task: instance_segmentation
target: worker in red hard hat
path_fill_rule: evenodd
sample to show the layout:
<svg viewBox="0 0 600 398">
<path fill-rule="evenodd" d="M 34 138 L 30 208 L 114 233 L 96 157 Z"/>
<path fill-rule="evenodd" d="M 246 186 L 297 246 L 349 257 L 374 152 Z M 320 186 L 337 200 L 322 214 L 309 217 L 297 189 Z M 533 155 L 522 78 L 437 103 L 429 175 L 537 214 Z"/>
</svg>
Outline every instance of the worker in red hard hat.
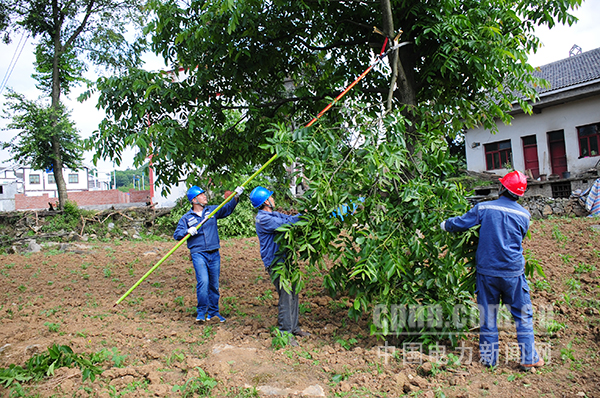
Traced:
<svg viewBox="0 0 600 398">
<path fill-rule="evenodd" d="M 462 232 L 479 225 L 479 241 L 476 256 L 476 287 L 477 301 L 480 313 L 480 332 L 479 343 L 481 362 L 488 367 L 497 365 L 499 350 L 497 320 L 500 301 L 509 308 L 515 322 L 519 347 L 521 351 L 521 365 L 524 369 L 544 366 L 544 361 L 539 356 L 534 346 L 533 313 L 528 284 L 524 272 L 525 260 L 523 256 L 522 242 L 528 230 L 530 221 L 530 213 L 517 202 L 518 198 L 523 196 L 527 187 L 526 175 L 518 171 L 514 171 L 499 179 L 502 185 L 497 200 L 479 203 L 462 216 L 450 218 L 441 223 L 441 228 L 448 232 Z"/>
</svg>

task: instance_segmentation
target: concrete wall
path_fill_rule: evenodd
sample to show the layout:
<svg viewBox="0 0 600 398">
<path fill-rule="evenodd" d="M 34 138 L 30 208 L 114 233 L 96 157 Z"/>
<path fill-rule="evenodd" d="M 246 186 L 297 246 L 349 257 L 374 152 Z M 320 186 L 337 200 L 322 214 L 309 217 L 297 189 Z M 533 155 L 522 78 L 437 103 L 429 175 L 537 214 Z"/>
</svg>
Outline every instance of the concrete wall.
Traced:
<svg viewBox="0 0 600 398">
<path fill-rule="evenodd" d="M 17 182 L 7 183 L 1 184 L 0 203 L 0 211 L 15 211 L 15 201 L 14 197 L 17 192 Z"/>
<path fill-rule="evenodd" d="M 69 200 L 74 202 L 81 207 L 85 206 L 108 205 L 130 203 L 145 202 L 146 198 L 149 194 L 149 190 L 139 191 L 132 191 L 125 193 L 118 190 L 107 190 L 103 191 L 93 191 L 71 192 L 68 193 Z M 23 194 L 15 194 L 15 210 L 34 210 L 49 209 L 49 203 L 57 201 L 57 198 L 51 197 L 47 194 L 43 194 L 39 196 L 27 196 Z"/>
<path fill-rule="evenodd" d="M 600 156 L 588 157 L 579 159 L 579 144 L 576 127 L 600 122 L 600 95 L 589 98 L 555 106 L 544 108 L 541 113 L 529 115 L 523 114 L 515 115 L 511 125 L 500 124 L 498 133 L 494 135 L 487 130 L 481 128 L 468 130 L 465 136 L 466 146 L 467 169 L 480 172 L 486 171 L 486 162 L 484 145 L 486 144 L 510 139 L 512 148 L 513 168 L 524 172 L 525 167 L 524 162 L 523 146 L 521 138 L 526 136 L 535 135 L 537 140 L 540 174 L 552 174 L 551 168 L 547 133 L 559 130 L 564 130 L 564 134 L 568 169 L 573 176 L 594 167 Z M 491 170 L 497 174 L 503 175 L 507 173 L 506 169 Z"/>
</svg>

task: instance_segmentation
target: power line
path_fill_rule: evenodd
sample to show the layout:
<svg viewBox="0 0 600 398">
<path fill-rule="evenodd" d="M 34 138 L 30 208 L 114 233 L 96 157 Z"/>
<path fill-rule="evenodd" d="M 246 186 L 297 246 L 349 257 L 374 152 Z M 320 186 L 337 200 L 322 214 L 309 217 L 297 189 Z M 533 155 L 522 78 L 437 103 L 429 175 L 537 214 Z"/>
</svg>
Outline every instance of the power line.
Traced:
<svg viewBox="0 0 600 398">
<path fill-rule="evenodd" d="M 25 31 L 21 37 L 10 62 L 8 68 L 1 84 L 0 85 L 0 96 L 7 85 L 9 79 L 24 48 L 29 37 L 28 33 L 26 38 L 25 36 Z M 24 36 L 26 39 L 23 40 Z"/>
</svg>

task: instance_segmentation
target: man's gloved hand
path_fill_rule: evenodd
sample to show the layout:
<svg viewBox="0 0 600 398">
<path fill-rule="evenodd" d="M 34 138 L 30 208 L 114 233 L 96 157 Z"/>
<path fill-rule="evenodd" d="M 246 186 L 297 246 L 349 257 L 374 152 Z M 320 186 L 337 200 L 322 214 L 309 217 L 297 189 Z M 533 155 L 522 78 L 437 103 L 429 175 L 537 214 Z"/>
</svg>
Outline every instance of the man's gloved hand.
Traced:
<svg viewBox="0 0 600 398">
<path fill-rule="evenodd" d="M 239 198 L 239 196 L 244 192 L 244 188 L 245 187 L 240 186 L 236 187 L 235 191 L 236 193 L 235 198 Z"/>
<path fill-rule="evenodd" d="M 196 227 L 190 227 L 187 231 L 187 233 L 191 235 L 192 236 L 196 235 L 198 231 Z"/>
<path fill-rule="evenodd" d="M 442 221 L 440 225 L 440 228 L 444 231 L 446 231 L 445 226 L 445 222 L 447 221 Z"/>
</svg>

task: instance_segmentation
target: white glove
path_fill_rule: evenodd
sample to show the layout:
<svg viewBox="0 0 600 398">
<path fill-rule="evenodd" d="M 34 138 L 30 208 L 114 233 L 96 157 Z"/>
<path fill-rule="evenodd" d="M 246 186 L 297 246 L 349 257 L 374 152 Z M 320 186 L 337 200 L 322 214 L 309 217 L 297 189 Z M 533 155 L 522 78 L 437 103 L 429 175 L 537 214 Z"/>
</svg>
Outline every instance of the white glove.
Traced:
<svg viewBox="0 0 600 398">
<path fill-rule="evenodd" d="M 191 235 L 192 236 L 196 235 L 197 233 L 198 232 L 196 227 L 190 227 L 187 231 L 187 233 Z"/>
<path fill-rule="evenodd" d="M 441 221 L 440 228 L 444 231 L 446 231 L 445 226 L 445 222 L 447 221 L 443 221 L 442 223 Z"/>
<path fill-rule="evenodd" d="M 236 186 L 235 193 L 236 193 L 235 198 L 239 198 L 239 197 L 244 191 L 244 187 L 240 186 L 238 186 L 237 188 Z"/>
</svg>

